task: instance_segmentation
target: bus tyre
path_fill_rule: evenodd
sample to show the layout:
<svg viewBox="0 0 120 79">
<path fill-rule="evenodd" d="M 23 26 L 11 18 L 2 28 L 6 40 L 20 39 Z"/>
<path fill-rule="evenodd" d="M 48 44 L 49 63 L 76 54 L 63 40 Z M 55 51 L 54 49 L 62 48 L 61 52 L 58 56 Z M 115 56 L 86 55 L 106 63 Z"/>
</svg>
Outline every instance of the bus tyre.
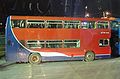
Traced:
<svg viewBox="0 0 120 79">
<path fill-rule="evenodd" d="M 95 55 L 94 52 L 90 51 L 87 51 L 85 55 L 84 61 L 85 60 L 86 62 L 93 61 L 95 59 Z"/>
<path fill-rule="evenodd" d="M 34 64 L 40 64 L 42 60 L 40 54 L 38 53 L 33 53 L 31 54 L 30 54 L 28 59 L 29 63 Z"/>
</svg>

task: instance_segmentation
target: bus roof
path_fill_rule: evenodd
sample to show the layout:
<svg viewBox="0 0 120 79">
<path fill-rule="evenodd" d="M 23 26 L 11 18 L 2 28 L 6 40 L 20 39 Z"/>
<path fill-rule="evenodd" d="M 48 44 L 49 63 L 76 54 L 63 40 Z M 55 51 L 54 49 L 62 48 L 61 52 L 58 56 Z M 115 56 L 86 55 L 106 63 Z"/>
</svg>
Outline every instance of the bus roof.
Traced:
<svg viewBox="0 0 120 79">
<path fill-rule="evenodd" d="M 87 21 L 91 21 L 102 20 L 105 21 L 103 20 L 107 21 L 105 20 L 109 21 L 111 19 L 105 18 L 87 18 L 73 17 L 62 17 L 48 16 L 10 16 L 12 20 L 76 20 Z"/>
</svg>

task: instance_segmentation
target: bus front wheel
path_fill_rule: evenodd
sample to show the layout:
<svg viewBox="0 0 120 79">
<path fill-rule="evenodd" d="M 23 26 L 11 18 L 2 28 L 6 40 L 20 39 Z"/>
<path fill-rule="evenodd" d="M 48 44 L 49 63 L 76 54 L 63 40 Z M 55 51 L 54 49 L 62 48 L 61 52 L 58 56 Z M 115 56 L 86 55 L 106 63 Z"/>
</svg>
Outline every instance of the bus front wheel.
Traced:
<svg viewBox="0 0 120 79">
<path fill-rule="evenodd" d="M 86 62 L 93 61 L 95 59 L 95 55 L 94 52 L 90 51 L 87 51 L 85 55 L 84 61 L 85 60 Z"/>
<path fill-rule="evenodd" d="M 40 64 L 42 60 L 40 54 L 38 53 L 32 53 L 30 54 L 28 59 L 29 63 L 34 64 Z"/>
</svg>

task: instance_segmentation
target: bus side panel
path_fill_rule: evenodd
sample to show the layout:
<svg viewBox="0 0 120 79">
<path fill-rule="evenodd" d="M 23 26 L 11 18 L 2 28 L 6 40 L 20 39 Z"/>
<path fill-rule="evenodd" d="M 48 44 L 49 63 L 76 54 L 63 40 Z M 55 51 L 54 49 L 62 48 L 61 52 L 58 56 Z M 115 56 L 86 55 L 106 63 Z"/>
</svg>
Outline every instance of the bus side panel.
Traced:
<svg viewBox="0 0 120 79">
<path fill-rule="evenodd" d="M 13 28 L 13 31 L 15 35 L 16 35 L 18 40 L 26 40 L 24 41 L 31 40 L 57 40 L 74 39 L 79 39 L 80 41 L 80 48 L 67 48 L 69 49 L 65 48 L 58 49 L 58 48 L 53 49 L 49 48 L 45 49 L 41 48 L 31 49 L 32 50 L 42 52 L 48 52 L 48 54 L 51 52 L 58 52 L 64 54 L 68 56 L 74 57 L 75 56 L 84 57 L 85 53 L 90 50 L 94 52 L 98 58 L 105 58 L 110 57 L 111 52 L 110 48 L 111 50 L 110 46 L 104 47 L 99 47 L 99 40 L 101 39 L 105 39 L 103 38 L 109 39 L 111 35 L 110 36 L 111 31 L 107 29 L 100 29 L 102 30 L 98 29 L 44 29 L 28 28 L 23 28 L 25 29 L 19 28 Z M 106 32 L 109 34 L 105 34 L 101 35 L 101 32 Z M 30 35 L 25 35 L 25 34 L 29 34 Z"/>
</svg>

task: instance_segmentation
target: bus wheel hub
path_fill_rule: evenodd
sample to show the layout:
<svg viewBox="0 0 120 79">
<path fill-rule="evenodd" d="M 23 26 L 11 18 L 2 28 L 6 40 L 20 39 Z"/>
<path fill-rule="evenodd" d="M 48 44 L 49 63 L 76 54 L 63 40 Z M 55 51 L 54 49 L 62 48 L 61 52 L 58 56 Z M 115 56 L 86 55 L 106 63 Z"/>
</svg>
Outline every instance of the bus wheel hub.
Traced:
<svg viewBox="0 0 120 79">
<path fill-rule="evenodd" d="M 33 61 L 37 61 L 39 59 L 35 56 L 33 56 L 32 59 Z"/>
</svg>

